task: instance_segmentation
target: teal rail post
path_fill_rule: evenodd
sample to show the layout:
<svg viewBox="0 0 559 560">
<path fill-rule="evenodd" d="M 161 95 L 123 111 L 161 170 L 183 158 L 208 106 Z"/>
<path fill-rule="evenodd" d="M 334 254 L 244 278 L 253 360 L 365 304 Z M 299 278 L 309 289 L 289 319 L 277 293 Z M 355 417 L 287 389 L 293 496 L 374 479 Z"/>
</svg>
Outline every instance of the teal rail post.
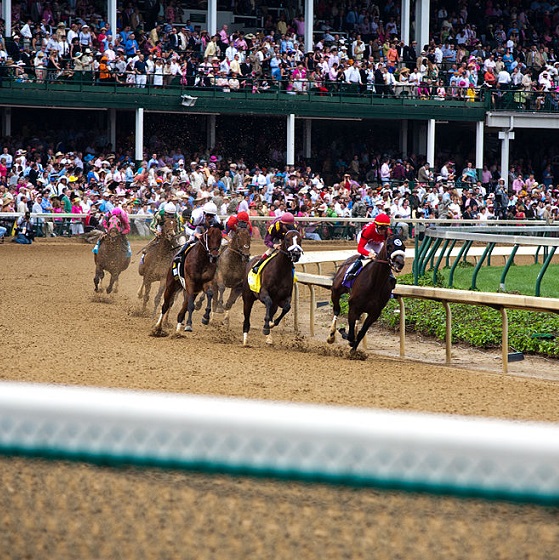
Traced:
<svg viewBox="0 0 559 560">
<path fill-rule="evenodd" d="M 506 290 L 505 283 L 506 277 L 510 268 L 514 262 L 514 258 L 520 246 L 521 245 L 515 244 L 508 258 L 501 276 L 500 285 L 499 289 L 503 292 Z"/>
<path fill-rule="evenodd" d="M 551 247 L 547 256 L 537 277 L 535 291 L 535 296 L 540 298 L 541 282 L 546 271 L 548 267 L 552 260 L 556 250 L 556 247 Z"/>
<path fill-rule="evenodd" d="M 437 281 L 437 275 L 438 269 L 442 260 L 443 260 L 445 253 L 450 242 L 451 241 L 447 239 L 443 245 L 443 246 L 433 268 L 433 285 L 435 285 L 436 287 Z"/>
<path fill-rule="evenodd" d="M 417 275 L 418 281 L 421 274 L 421 269 L 423 268 L 422 264 L 424 256 L 433 242 L 433 237 L 425 237 L 422 244 L 417 257 Z"/>
<path fill-rule="evenodd" d="M 438 238 L 434 240 L 433 246 L 430 249 L 428 253 L 423 260 L 422 265 L 420 272 L 421 276 L 425 274 L 428 262 L 431 261 L 431 267 L 433 267 L 434 260 L 435 254 L 437 250 L 442 242 L 442 239 Z"/>
<path fill-rule="evenodd" d="M 473 272 L 471 285 L 470 290 L 477 290 L 477 277 L 482 266 L 484 261 L 493 249 L 496 243 L 489 243 L 485 249 L 481 257 L 475 267 Z"/>
<path fill-rule="evenodd" d="M 454 274 L 457 267 L 463 255 L 467 253 L 473 242 L 471 241 L 466 241 L 460 250 L 451 268 L 449 276 L 449 287 L 452 288 L 453 286 Z"/>
<path fill-rule="evenodd" d="M 491 258 L 493 250 L 495 246 L 495 244 L 492 244 L 492 246 L 487 256 L 487 262 L 488 266 L 491 266 Z"/>
<path fill-rule="evenodd" d="M 412 265 L 413 281 L 414 285 L 418 285 L 418 266 L 417 266 L 420 249 L 420 244 L 418 235 L 415 235 L 414 240 L 415 245 L 414 258 Z"/>
<path fill-rule="evenodd" d="M 450 268 L 450 259 L 452 251 L 454 248 L 457 242 L 457 240 L 452 240 L 452 243 L 449 249 L 448 250 L 446 257 L 446 262 L 445 266 L 446 268 Z"/>
</svg>

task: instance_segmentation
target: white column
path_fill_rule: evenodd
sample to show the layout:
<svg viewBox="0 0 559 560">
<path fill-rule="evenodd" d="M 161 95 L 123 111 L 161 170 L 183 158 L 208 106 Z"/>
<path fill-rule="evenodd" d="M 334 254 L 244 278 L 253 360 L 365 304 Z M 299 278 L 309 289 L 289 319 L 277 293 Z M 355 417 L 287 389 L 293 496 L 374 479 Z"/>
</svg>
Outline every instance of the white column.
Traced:
<svg viewBox="0 0 559 560">
<path fill-rule="evenodd" d="M 137 163 L 141 162 L 143 159 L 143 148 L 144 126 L 144 108 L 137 108 L 135 115 L 135 159 Z"/>
<path fill-rule="evenodd" d="M 288 165 L 295 165 L 295 115 L 290 113 L 287 117 L 287 134 L 286 163 Z"/>
<path fill-rule="evenodd" d="M 501 178 L 503 178 L 507 188 L 509 187 L 508 182 L 509 158 L 510 151 L 510 147 L 509 142 L 514 139 L 515 134 L 511 128 L 503 131 L 499 132 L 499 138 L 501 141 Z"/>
<path fill-rule="evenodd" d="M 217 0 L 208 0 L 207 25 L 207 29 L 210 37 L 215 35 L 217 31 Z"/>
<path fill-rule="evenodd" d="M 110 26 L 110 29 L 112 33 L 113 43 L 115 38 L 118 31 L 117 26 L 117 0 L 108 0 L 108 7 L 107 20 Z"/>
<path fill-rule="evenodd" d="M 112 152 L 116 152 L 116 109 L 110 108 L 107 113 L 108 119 L 108 140 L 111 145 Z"/>
<path fill-rule="evenodd" d="M 400 150 L 405 158 L 408 154 L 408 133 L 409 123 L 408 119 L 402 119 L 400 127 Z"/>
<path fill-rule="evenodd" d="M 3 0 L 2 5 L 2 17 L 5 22 L 5 37 L 12 37 L 12 0 Z"/>
<path fill-rule="evenodd" d="M 312 149 L 312 119 L 306 119 L 304 129 L 304 152 L 303 154 L 305 158 L 310 158 Z"/>
<path fill-rule="evenodd" d="M 206 127 L 207 137 L 207 148 L 211 150 L 215 147 L 216 143 L 216 115 L 208 115 L 206 123 L 207 129 Z"/>
<path fill-rule="evenodd" d="M 418 55 L 425 45 L 429 43 L 429 23 L 430 11 L 429 0 L 417 0 L 416 5 L 415 37 L 418 44 Z"/>
<path fill-rule="evenodd" d="M 484 149 L 484 121 L 476 122 L 476 168 L 478 172 L 478 178 L 481 179 L 481 171 L 483 167 L 484 163 L 483 159 Z"/>
<path fill-rule="evenodd" d="M 435 141 L 436 123 L 435 119 L 429 119 L 427 122 L 427 148 L 426 153 L 427 161 L 433 168 L 435 164 Z"/>
<path fill-rule="evenodd" d="M 3 124 L 2 128 L 3 136 L 8 137 L 12 135 L 12 107 L 5 107 L 3 113 Z"/>
<path fill-rule="evenodd" d="M 402 0 L 401 7 L 401 21 L 400 38 L 406 45 L 410 45 L 410 35 L 411 13 L 411 0 Z"/>
<path fill-rule="evenodd" d="M 305 0 L 304 18 L 305 24 L 305 35 L 304 39 L 305 45 L 305 52 L 307 53 L 313 51 L 313 41 L 314 19 L 314 0 Z"/>
</svg>

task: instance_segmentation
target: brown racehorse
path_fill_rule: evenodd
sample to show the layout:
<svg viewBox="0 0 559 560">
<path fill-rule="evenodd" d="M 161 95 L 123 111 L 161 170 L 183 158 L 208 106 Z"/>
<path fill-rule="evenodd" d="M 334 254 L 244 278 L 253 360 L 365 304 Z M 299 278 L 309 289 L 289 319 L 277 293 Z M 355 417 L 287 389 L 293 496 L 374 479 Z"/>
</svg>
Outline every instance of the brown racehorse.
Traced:
<svg viewBox="0 0 559 560">
<path fill-rule="evenodd" d="M 405 247 L 401 235 L 391 235 L 387 239 L 377 257 L 366 265 L 355 280 L 350 293 L 348 318 L 349 330 L 347 337 L 353 352 L 355 351 L 372 323 L 377 320 L 389 300 L 396 281 L 390 274 L 391 270 L 399 272 L 403 269 L 405 262 Z M 333 280 L 331 293 L 334 315 L 329 336 L 326 342 L 331 343 L 335 342 L 337 320 L 340 313 L 340 296 L 350 290 L 342 284 L 347 268 L 356 260 L 357 254 L 346 260 L 338 270 Z M 364 313 L 368 314 L 359 332 L 355 338 L 355 323 Z"/>
<path fill-rule="evenodd" d="M 247 346 L 250 327 L 250 317 L 253 305 L 256 300 L 260 300 L 266 307 L 266 311 L 263 330 L 263 334 L 268 336 L 267 343 L 272 344 L 270 330 L 279 324 L 283 317 L 290 311 L 294 278 L 294 263 L 298 262 L 303 252 L 301 245 L 302 237 L 298 231 L 292 230 L 286 233 L 277 254 L 270 262 L 266 264 L 261 273 L 261 289 L 257 295 L 250 289 L 246 274 L 243 283 L 242 292 L 244 307 L 243 340 L 243 345 Z M 254 258 L 247 267 L 247 274 L 258 259 Z M 282 310 L 281 314 L 274 320 L 274 316 L 280 306 Z"/>
<path fill-rule="evenodd" d="M 165 218 L 160 236 L 148 245 L 145 254 L 139 264 L 139 273 L 143 278 L 142 284 L 138 292 L 138 298 L 143 298 L 143 311 L 145 311 L 149 300 L 152 282 L 160 282 L 159 288 L 154 299 L 154 315 L 159 306 L 164 289 L 166 285 L 165 280 L 174 255 L 181 246 L 176 234 L 177 218 Z"/>
<path fill-rule="evenodd" d="M 118 218 L 113 216 L 109 222 L 109 227 L 107 232 L 101 239 L 97 254 L 94 255 L 94 260 L 96 267 L 94 281 L 96 293 L 100 290 L 99 285 L 103 279 L 106 271 L 110 274 L 110 282 L 106 290 L 109 295 L 114 290 L 115 294 L 118 290 L 118 282 L 119 276 L 123 271 L 127 269 L 130 263 L 131 257 L 127 255 L 128 245 L 126 236 L 121 233 L 118 228 L 119 223 Z"/>
<path fill-rule="evenodd" d="M 208 303 L 201 323 L 208 325 L 210 318 L 212 296 L 211 284 L 216 271 L 222 239 L 221 229 L 216 226 L 211 226 L 203 233 L 201 237 L 187 253 L 181 270 L 184 280 L 185 297 L 183 305 L 178 315 L 176 331 L 179 332 L 188 310 L 188 316 L 184 329 L 188 332 L 192 331 L 192 315 L 194 308 L 196 295 L 202 291 L 206 292 L 208 299 Z M 170 267 L 167 276 L 162 308 L 154 330 L 155 335 L 161 335 L 163 321 L 173 303 L 176 293 L 183 287 L 180 281 L 173 276 L 172 267 Z"/>
<path fill-rule="evenodd" d="M 219 260 L 216 274 L 213 284 L 213 290 L 216 295 L 216 300 L 215 311 L 219 313 L 225 312 L 224 323 L 228 324 L 229 320 L 229 311 L 235 303 L 241 294 L 243 282 L 246 272 L 246 266 L 250 258 L 251 234 L 247 226 L 238 225 L 236 231 L 232 233 L 230 241 L 222 253 Z M 226 288 L 230 288 L 230 293 L 227 301 L 224 307 L 223 300 L 223 296 Z"/>
</svg>

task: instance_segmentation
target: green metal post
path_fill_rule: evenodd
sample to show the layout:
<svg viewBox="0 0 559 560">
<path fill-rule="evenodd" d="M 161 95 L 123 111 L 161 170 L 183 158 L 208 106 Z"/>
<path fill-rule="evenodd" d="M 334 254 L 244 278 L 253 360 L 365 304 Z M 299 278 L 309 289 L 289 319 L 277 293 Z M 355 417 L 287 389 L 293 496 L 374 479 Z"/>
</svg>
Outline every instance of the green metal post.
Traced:
<svg viewBox="0 0 559 560">
<path fill-rule="evenodd" d="M 514 262 L 514 258 L 519 247 L 517 243 L 513 248 L 506 263 L 501 277 L 499 289 L 504 292 L 506 288 L 505 287 L 505 283 L 506 277 L 510 268 Z"/>
<path fill-rule="evenodd" d="M 472 243 L 471 241 L 466 241 L 460 250 L 451 268 L 449 276 L 449 287 L 452 288 L 453 286 L 454 273 L 464 253 L 468 251 Z"/>
<path fill-rule="evenodd" d="M 450 242 L 450 240 L 445 240 L 445 243 L 444 243 L 442 248 L 433 268 L 433 285 L 436 285 L 437 272 L 441 262 L 444 257 L 445 253 Z"/>
<path fill-rule="evenodd" d="M 450 259 L 452 251 L 454 248 L 457 242 L 457 240 L 453 240 L 451 245 L 447 252 L 445 268 L 449 268 L 450 266 Z"/>
<path fill-rule="evenodd" d="M 482 255 L 474 269 L 472 277 L 472 281 L 470 289 L 475 291 L 477 288 L 477 277 L 480 270 L 487 256 L 492 250 L 495 244 L 490 242 L 485 249 Z"/>
<path fill-rule="evenodd" d="M 427 265 L 431 260 L 431 269 L 433 266 L 434 256 L 442 241 L 442 239 L 438 238 L 434 240 L 433 246 L 430 249 L 428 253 L 423 260 L 422 265 L 420 272 L 421 276 L 425 274 Z"/>
<path fill-rule="evenodd" d="M 548 267 L 552 260 L 556 250 L 556 247 L 550 247 L 549 253 L 542 266 L 542 268 L 539 273 L 536 281 L 535 296 L 540 298 L 541 282 L 546 271 Z"/>
<path fill-rule="evenodd" d="M 434 239 L 430 237 L 425 237 L 421 246 L 417 264 L 417 273 L 418 279 L 421 274 L 422 267 L 422 262 L 425 254 L 427 253 L 430 246 Z"/>
</svg>

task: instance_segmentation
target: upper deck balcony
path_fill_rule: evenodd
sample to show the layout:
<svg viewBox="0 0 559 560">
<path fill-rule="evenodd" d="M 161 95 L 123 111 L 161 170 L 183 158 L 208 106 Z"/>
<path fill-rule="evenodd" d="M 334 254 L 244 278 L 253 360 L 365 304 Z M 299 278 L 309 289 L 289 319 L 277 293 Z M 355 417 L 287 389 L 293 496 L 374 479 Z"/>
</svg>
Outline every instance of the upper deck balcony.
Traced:
<svg viewBox="0 0 559 560">
<path fill-rule="evenodd" d="M 10 107 L 43 107 L 75 109 L 98 109 L 113 108 L 123 110 L 133 110 L 139 108 L 152 112 L 171 112 L 187 114 L 206 114 L 295 115 L 302 118 L 324 118 L 415 120 L 435 119 L 448 121 L 479 122 L 484 120 L 486 112 L 491 109 L 491 96 L 480 90 L 473 99 L 466 97 L 465 92 L 447 87 L 447 96 L 443 99 L 432 96 L 421 96 L 411 87 L 396 87 L 394 94 L 385 97 L 365 88 L 360 92 L 358 87 L 345 84 L 332 84 L 327 91 L 320 91 L 309 84 L 299 93 L 288 93 L 283 86 L 266 89 L 249 84 L 237 91 L 225 91 L 223 87 L 188 87 L 172 84 L 166 87 L 155 87 L 149 84 L 142 88 L 118 84 L 94 83 L 92 79 L 58 78 L 54 80 L 20 79 L 8 76 L 3 78 L 0 90 L 0 105 Z M 194 98 L 190 103 L 182 103 L 185 95 Z"/>
</svg>

